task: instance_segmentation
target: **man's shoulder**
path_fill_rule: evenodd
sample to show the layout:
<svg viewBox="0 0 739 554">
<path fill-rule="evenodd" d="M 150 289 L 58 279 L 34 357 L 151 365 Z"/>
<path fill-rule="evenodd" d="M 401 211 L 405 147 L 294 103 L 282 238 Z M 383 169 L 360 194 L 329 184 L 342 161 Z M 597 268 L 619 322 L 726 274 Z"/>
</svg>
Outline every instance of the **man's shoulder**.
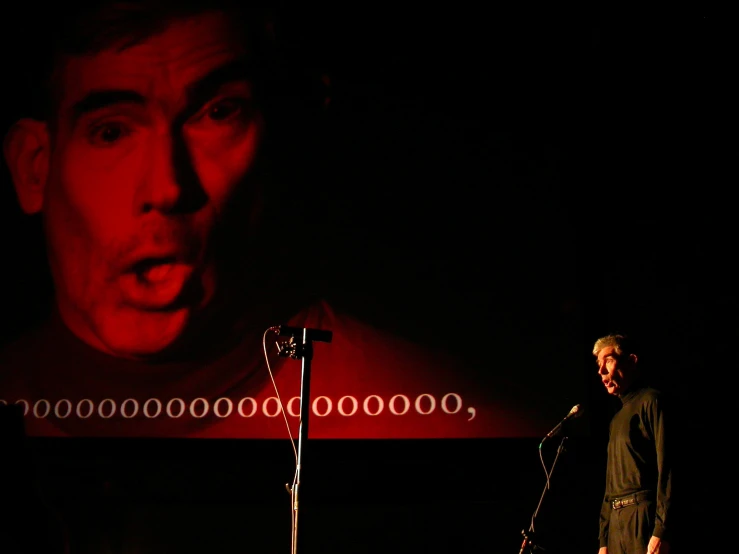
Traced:
<svg viewBox="0 0 739 554">
<path fill-rule="evenodd" d="M 49 333 L 49 327 L 45 321 L 19 333 L 8 339 L 0 345 L 0 393 L 6 393 L 14 390 L 24 382 L 28 381 L 35 370 L 46 360 L 54 355 L 53 340 Z"/>
<path fill-rule="evenodd" d="M 319 300 L 304 310 L 296 321 L 308 327 L 313 327 L 332 332 L 333 348 L 364 358 L 370 357 L 393 358 L 399 362 L 410 361 L 444 364 L 452 363 L 457 357 L 427 340 L 418 340 L 396 330 L 333 305 L 329 300 Z M 325 350 L 332 349 L 329 345 Z"/>
<path fill-rule="evenodd" d="M 38 327 L 34 327 L 3 341 L 0 345 L 0 373 L 10 365 L 26 364 L 30 357 L 34 357 L 43 351 L 44 344 L 42 330 Z"/>
<path fill-rule="evenodd" d="M 638 393 L 641 397 L 646 398 L 659 398 L 664 396 L 664 393 L 662 389 L 652 385 L 645 385 L 639 389 Z"/>
<path fill-rule="evenodd" d="M 659 411 L 663 411 L 668 402 L 668 395 L 660 388 L 651 385 L 647 385 L 638 390 L 636 397 L 640 405 L 644 407 Z"/>
</svg>

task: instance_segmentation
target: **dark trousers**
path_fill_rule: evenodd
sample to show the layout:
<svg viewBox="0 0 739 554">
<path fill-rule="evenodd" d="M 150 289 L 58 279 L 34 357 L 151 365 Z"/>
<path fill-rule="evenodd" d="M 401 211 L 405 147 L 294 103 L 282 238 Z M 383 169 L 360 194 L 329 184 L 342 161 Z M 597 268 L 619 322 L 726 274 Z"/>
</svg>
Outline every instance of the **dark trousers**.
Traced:
<svg viewBox="0 0 739 554">
<path fill-rule="evenodd" d="M 654 528 L 656 504 L 650 497 L 627 506 L 611 510 L 608 538 L 608 554 L 646 554 L 648 544 Z"/>
</svg>

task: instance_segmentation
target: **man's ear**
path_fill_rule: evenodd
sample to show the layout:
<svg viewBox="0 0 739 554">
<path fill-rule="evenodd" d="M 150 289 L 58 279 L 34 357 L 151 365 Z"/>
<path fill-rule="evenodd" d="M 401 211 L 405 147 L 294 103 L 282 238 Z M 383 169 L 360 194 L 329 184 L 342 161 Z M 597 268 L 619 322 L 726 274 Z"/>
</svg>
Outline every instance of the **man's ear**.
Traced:
<svg viewBox="0 0 739 554">
<path fill-rule="evenodd" d="M 636 365 L 638 360 L 638 359 L 637 355 L 632 353 L 633 354 L 629 354 L 629 361 L 634 365 Z"/>
<path fill-rule="evenodd" d="M 50 138 L 47 123 L 31 119 L 21 119 L 12 126 L 6 135 L 3 144 L 3 153 L 10 172 L 21 208 L 26 214 L 34 214 L 40 212 L 43 206 L 45 189 L 48 175 L 50 152 Z"/>
</svg>

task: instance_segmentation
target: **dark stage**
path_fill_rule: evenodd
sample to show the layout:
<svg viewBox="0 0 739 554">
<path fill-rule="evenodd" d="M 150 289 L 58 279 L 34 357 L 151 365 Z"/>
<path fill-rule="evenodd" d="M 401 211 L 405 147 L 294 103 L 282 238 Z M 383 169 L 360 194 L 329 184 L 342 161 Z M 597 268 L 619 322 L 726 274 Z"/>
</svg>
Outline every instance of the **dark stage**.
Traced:
<svg viewBox="0 0 739 554">
<path fill-rule="evenodd" d="M 605 464 L 603 440 L 577 436 L 577 426 L 564 441 L 559 435 L 543 443 L 542 454 L 551 478 L 548 490 L 537 439 L 381 441 L 308 441 L 304 444 L 301 499 L 298 509 L 298 552 L 311 553 L 419 552 L 496 553 L 520 552 L 523 531 L 529 531 L 535 510 L 533 543 L 550 553 L 585 553 L 597 551 L 597 522 Z M 74 553 L 163 552 L 244 552 L 277 553 L 290 551 L 291 523 L 290 495 L 285 487 L 293 478 L 294 467 L 291 448 L 286 441 L 161 440 L 21 439 L 17 417 L 3 409 L 3 489 L 5 498 L 4 535 L 21 540 L 24 549 L 6 552 L 58 552 L 64 536 Z M 685 427 L 690 439 L 681 468 L 684 525 L 680 525 L 681 552 L 694 552 L 693 545 L 700 545 L 710 524 L 705 497 L 709 488 L 698 481 L 702 462 L 696 455 L 709 445 L 700 430 Z"/>
<path fill-rule="evenodd" d="M 698 12 L 675 23 L 633 15 L 622 19 L 516 18 L 451 4 L 439 10 L 282 8 L 282 39 L 295 89 L 283 99 L 302 115 L 292 123 L 282 171 L 294 179 L 282 202 L 294 226 L 278 229 L 269 248 L 291 263 L 284 274 L 293 286 L 328 298 L 335 306 L 392 335 L 459 355 L 480 387 L 540 429 L 552 429 L 577 402 L 585 414 L 571 422 L 534 526 L 540 554 L 596 554 L 598 547 L 598 516 L 603 493 L 608 422 L 617 405 L 603 390 L 591 352 L 595 338 L 615 330 L 630 330 L 644 338 L 644 361 L 676 401 L 680 453 L 675 480 L 681 520 L 672 554 L 694 554 L 711 545 L 707 493 L 723 478 L 713 470 L 707 420 L 714 411 L 709 396 L 720 384 L 737 338 L 736 216 L 732 188 L 718 170 L 727 146 L 722 137 L 719 66 L 727 36 L 719 21 Z M 289 552 L 291 527 L 289 484 L 296 468 L 288 439 L 116 438 L 24 437 L 21 420 L 0 404 L 3 415 L 0 553 L 57 552 L 66 539 L 72 554 Z M 516 554 L 547 483 L 537 436 L 499 437 L 484 438 L 308 439 L 304 445 L 297 554 L 426 553 Z M 5 167 L 0 195 L 2 249 L 0 342 L 9 342 L 37 324 L 51 304 L 52 293 L 39 218 L 22 215 Z M 4 17 L 6 68 L 21 67 L 14 17 Z M 550 471 L 562 437 L 546 440 L 541 450 Z M 16 98 L 2 115 L 3 131 L 24 98 Z"/>
</svg>

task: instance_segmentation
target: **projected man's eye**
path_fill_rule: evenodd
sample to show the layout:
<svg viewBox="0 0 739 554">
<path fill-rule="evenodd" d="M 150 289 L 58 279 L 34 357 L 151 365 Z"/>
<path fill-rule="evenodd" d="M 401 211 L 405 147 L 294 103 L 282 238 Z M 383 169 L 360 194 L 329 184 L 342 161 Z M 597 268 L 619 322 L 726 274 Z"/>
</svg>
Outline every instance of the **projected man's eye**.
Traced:
<svg viewBox="0 0 739 554">
<path fill-rule="evenodd" d="M 218 102 L 209 109 L 208 114 L 209 118 L 215 121 L 225 121 L 241 116 L 245 110 L 244 101 L 240 99 L 226 99 Z"/>
<path fill-rule="evenodd" d="M 88 130 L 88 139 L 91 144 L 102 146 L 109 146 L 118 142 L 129 134 L 128 128 L 121 122 L 107 122 L 94 125 Z"/>
</svg>

